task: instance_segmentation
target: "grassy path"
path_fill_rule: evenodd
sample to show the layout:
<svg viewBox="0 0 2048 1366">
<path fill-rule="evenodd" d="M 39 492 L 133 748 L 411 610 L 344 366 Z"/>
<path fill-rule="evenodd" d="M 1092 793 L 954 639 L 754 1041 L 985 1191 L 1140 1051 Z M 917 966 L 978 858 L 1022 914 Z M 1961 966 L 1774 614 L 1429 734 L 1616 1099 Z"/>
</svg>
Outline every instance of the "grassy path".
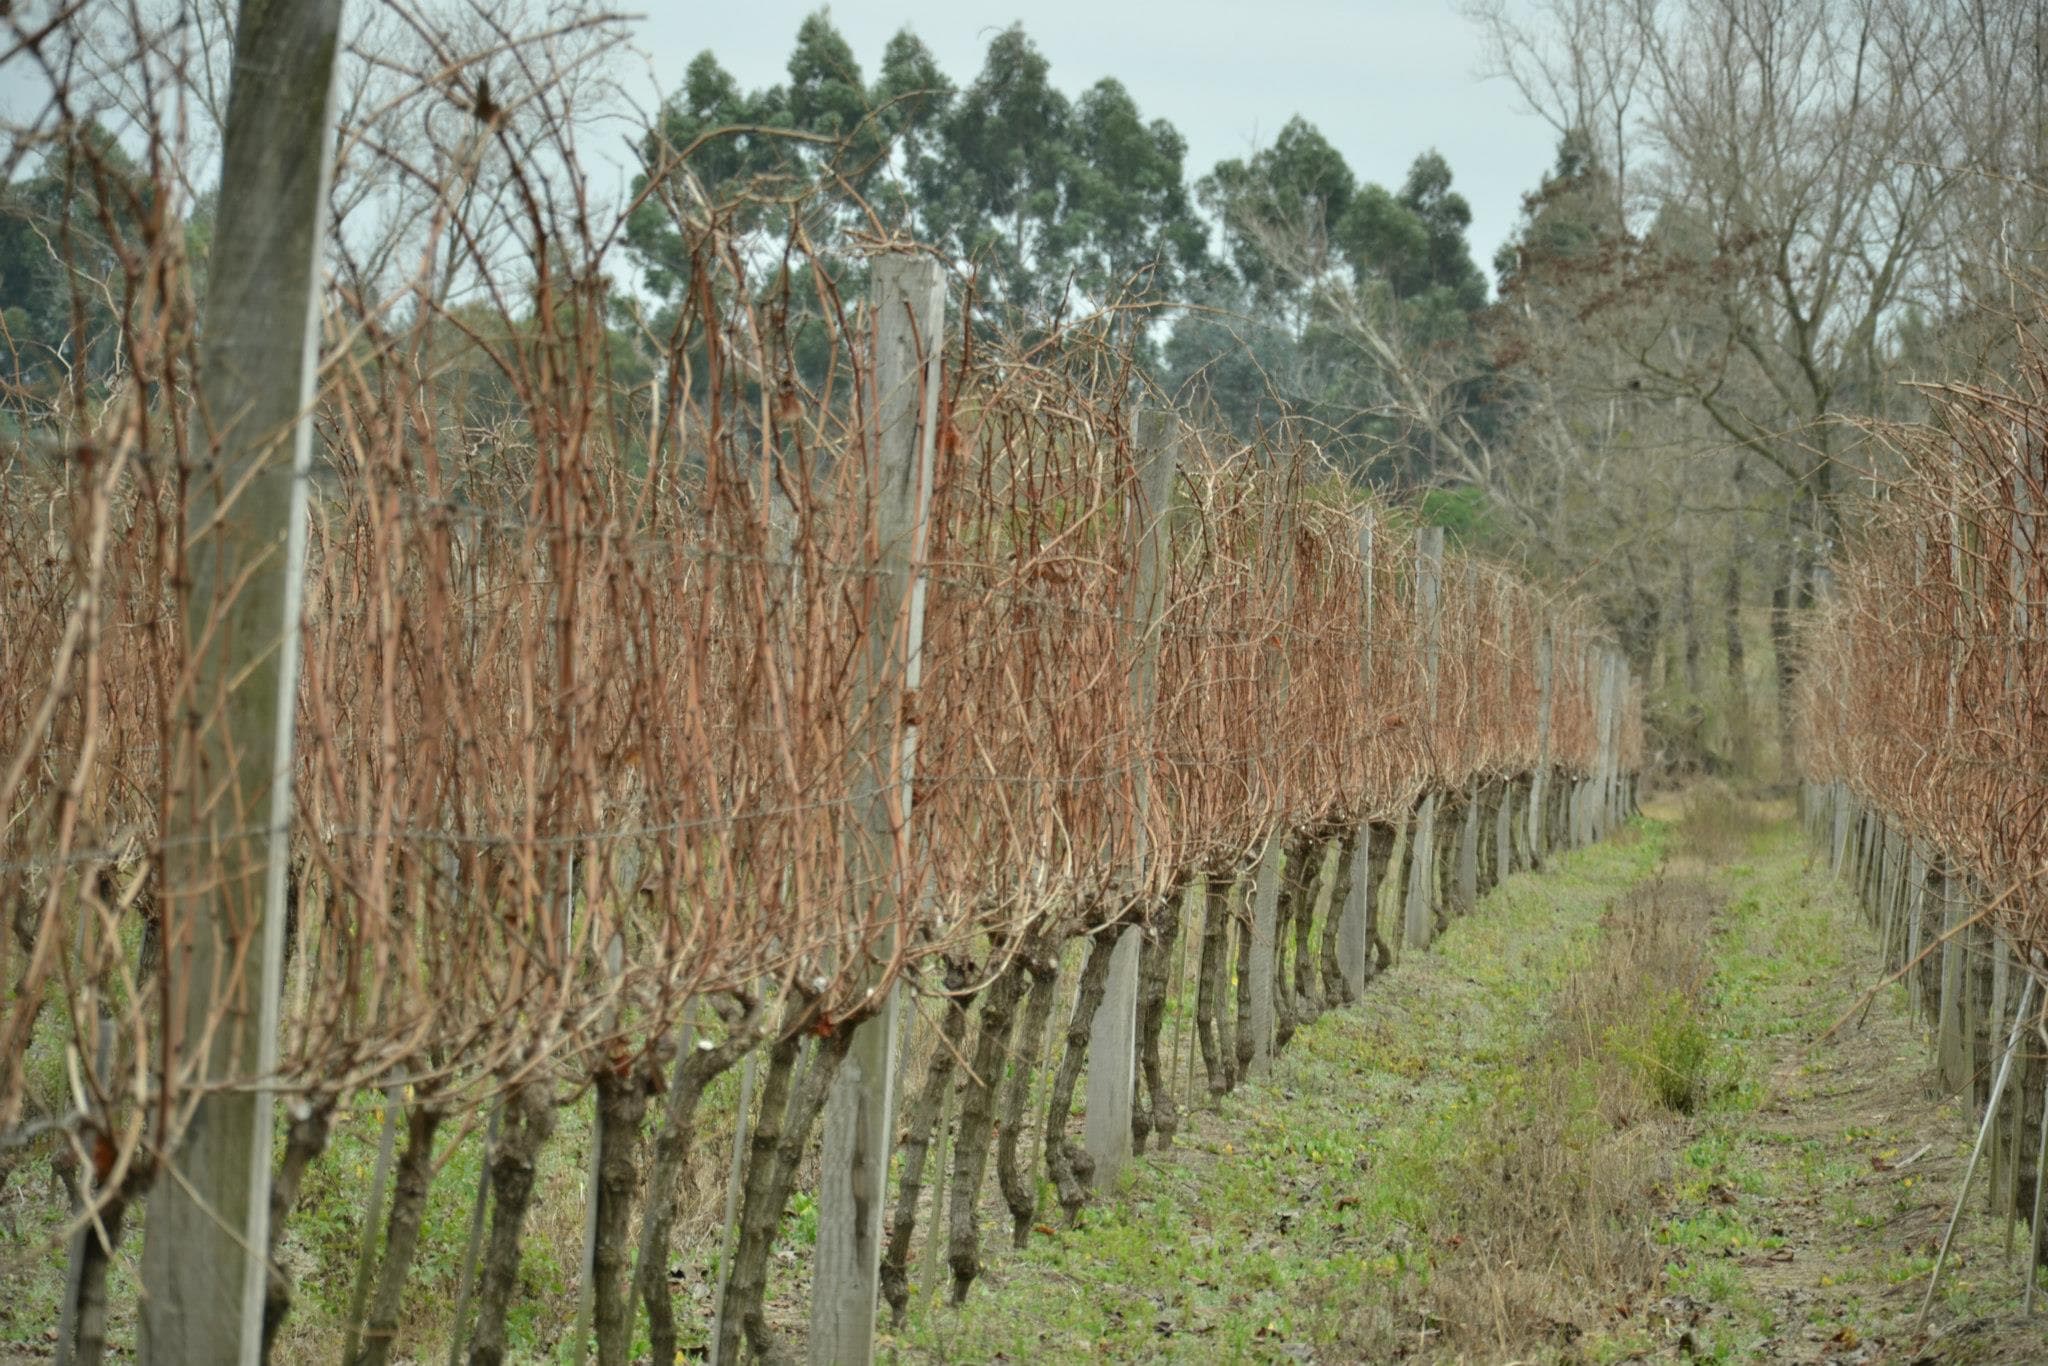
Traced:
<svg viewBox="0 0 2048 1366">
<path fill-rule="evenodd" d="M 1965 1219 L 1960 1264 L 1926 1334 L 1911 1321 L 1969 1143 L 1965 1116 L 1930 1092 L 1925 1048 L 1896 988 L 1880 991 L 1858 1022 L 1817 1043 L 1876 977 L 1877 958 L 1847 900 L 1814 873 L 1785 813 L 1724 803 L 1644 821 L 1622 839 L 1503 884 L 1479 911 L 1370 987 L 1363 1004 L 1302 1031 L 1266 1079 L 1191 1117 L 1172 1156 L 1139 1160 L 1115 1197 L 1089 1210 L 1083 1224 L 998 1259 L 963 1311 L 922 1300 L 882 1354 L 900 1361 L 1154 1360 L 1793 1361 L 2048 1360 L 2048 1335 L 2017 1318 L 2018 1274 L 2004 1265 L 2001 1230 L 1979 1212 Z"/>
</svg>

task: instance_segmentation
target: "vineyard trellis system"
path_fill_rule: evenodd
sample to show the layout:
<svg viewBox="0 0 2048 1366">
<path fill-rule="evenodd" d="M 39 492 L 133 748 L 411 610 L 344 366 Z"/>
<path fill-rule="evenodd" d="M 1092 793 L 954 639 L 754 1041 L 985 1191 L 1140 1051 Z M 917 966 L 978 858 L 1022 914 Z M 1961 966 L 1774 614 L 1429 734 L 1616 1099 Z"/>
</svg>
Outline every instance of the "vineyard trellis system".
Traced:
<svg viewBox="0 0 2048 1366">
<path fill-rule="evenodd" d="M 2002 388 L 1930 387 L 1928 423 L 1871 428 L 1901 470 L 1856 543 L 1833 565 L 1809 639 L 1799 702 L 1802 818 L 1836 873 L 1852 883 L 1915 1012 L 1926 1019 L 1941 1083 L 1968 1098 L 1982 1124 L 1960 1205 L 1981 1168 L 1992 1212 L 2008 1229 L 2031 1228 L 2028 1301 L 2043 1249 L 2043 1163 L 2048 1160 L 2048 1046 L 2039 984 L 2048 980 L 2048 716 L 2041 708 L 2048 691 L 2048 550 L 2041 533 L 2048 496 L 2048 353 L 2033 332 L 2019 328 L 2011 380 Z"/>
<path fill-rule="evenodd" d="M 569 136 L 536 148 L 506 124 L 498 256 L 443 195 L 405 288 L 377 301 L 330 288 L 312 402 L 247 406 L 256 370 L 209 374 L 233 318 L 219 269 L 198 330 L 173 215 L 107 216 L 124 249 L 119 370 L 53 395 L 16 369 L 0 502 L 0 887 L 11 925 L 0 950 L 0 1161 L 48 1152 L 74 1199 L 61 1350 L 89 1362 L 108 1350 L 111 1268 L 126 1224 L 143 1215 L 146 1328 L 166 1360 L 182 1313 L 242 1361 L 266 1354 L 292 1303 L 282 1248 L 300 1186 L 365 1096 L 384 1112 L 356 1267 L 345 1320 L 350 1361 L 392 1360 L 429 1193 L 454 1142 L 489 1135 L 450 1334 L 451 1360 L 504 1361 L 537 1171 L 566 1108 L 592 1114 L 576 1353 L 624 1363 L 642 1326 L 658 1362 L 682 1341 L 669 1250 L 686 1192 L 719 1185 L 725 1208 L 707 1347 L 717 1361 L 780 1350 L 766 1291 L 794 1191 L 816 1192 L 809 1353 L 818 1361 L 869 1356 L 879 1301 L 908 1302 L 921 1210 L 956 1302 L 982 1272 L 981 1193 L 995 1176 L 1020 1246 L 1042 1221 L 1040 1173 L 1069 1221 L 1146 1146 L 1171 1147 L 1183 1108 L 1258 1073 L 1306 1020 L 1355 998 L 1400 950 L 1418 950 L 1505 873 L 1608 834 L 1634 807 L 1639 705 L 1622 658 L 1583 609 L 1445 546 L 1442 534 L 1328 472 L 1298 432 L 1240 442 L 1147 400 L 1115 314 L 1014 340 L 977 325 L 973 290 L 909 242 L 878 242 L 864 261 L 826 258 L 794 227 L 771 253 L 733 221 L 649 190 L 630 210 L 670 213 L 691 252 L 685 302 L 623 372 L 606 269 L 618 227 L 590 211 Z M 302 572 L 279 554 L 274 523 L 225 572 L 194 573 L 254 505 L 239 458 L 307 498 Z M 291 700 L 281 792 L 237 725 L 262 709 L 264 684 Z M 708 1180 L 699 1107 L 738 1070 L 729 1182 Z M 273 1162 L 208 1147 L 260 1096 L 277 1100 Z M 169 1243 L 179 1200 L 230 1226 L 218 1265 Z M 303 599 L 263 628 L 258 580 L 277 570 Z M 458 255 L 480 308 L 447 303 Z"/>
</svg>

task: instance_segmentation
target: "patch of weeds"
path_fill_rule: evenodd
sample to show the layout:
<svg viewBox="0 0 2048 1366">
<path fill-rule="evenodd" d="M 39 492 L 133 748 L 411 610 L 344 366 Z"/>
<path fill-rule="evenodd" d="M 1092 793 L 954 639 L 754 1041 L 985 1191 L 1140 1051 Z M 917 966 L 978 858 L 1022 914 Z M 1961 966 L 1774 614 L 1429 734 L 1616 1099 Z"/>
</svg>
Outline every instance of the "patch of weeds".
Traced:
<svg viewBox="0 0 2048 1366">
<path fill-rule="evenodd" d="M 1661 1008 L 1651 1008 L 1648 1020 L 1648 1051 L 1640 1060 L 1651 1088 L 1664 1107 L 1684 1115 L 1691 1115 L 1711 1090 L 1716 1044 L 1698 1015 L 1694 1001 L 1678 993 L 1668 993 Z"/>
<path fill-rule="evenodd" d="M 1671 1293 L 1686 1295 L 1705 1302 L 1725 1307 L 1744 1299 L 1747 1292 L 1739 1271 L 1726 1260 L 1716 1257 L 1695 1261 L 1674 1262 L 1666 1268 L 1666 1284 Z"/>
</svg>

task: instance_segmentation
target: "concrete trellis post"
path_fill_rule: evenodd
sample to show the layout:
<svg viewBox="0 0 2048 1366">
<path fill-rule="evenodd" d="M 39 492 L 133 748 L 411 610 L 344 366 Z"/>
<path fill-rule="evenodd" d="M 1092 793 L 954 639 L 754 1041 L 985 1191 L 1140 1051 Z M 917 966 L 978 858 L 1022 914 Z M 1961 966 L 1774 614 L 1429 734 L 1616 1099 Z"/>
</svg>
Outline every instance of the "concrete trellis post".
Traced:
<svg viewBox="0 0 2048 1366">
<path fill-rule="evenodd" d="M 1476 905 L 1479 883 L 1479 864 L 1484 785 L 1476 774 L 1467 779 L 1455 850 L 1455 911 L 1468 914 Z M 1469 558 L 1465 561 L 1464 596 L 1468 611 L 1476 615 L 1479 603 L 1478 562 Z M 1464 671 L 1463 714 L 1470 719 L 1478 714 L 1478 670 L 1468 666 Z M 1478 756 L 1465 755 L 1467 763 Z"/>
<path fill-rule="evenodd" d="M 1471 911 L 1477 903 L 1479 880 L 1479 867 L 1484 786 L 1478 778 L 1469 779 L 1457 837 L 1456 864 L 1456 888 L 1457 910 L 1462 913 Z"/>
<path fill-rule="evenodd" d="M 1425 722 L 1432 735 L 1439 712 L 1439 686 L 1442 633 L 1442 576 L 1444 533 L 1441 527 L 1424 527 L 1417 532 L 1416 614 L 1423 625 L 1426 708 Z M 1423 948 L 1429 944 L 1433 928 L 1434 858 L 1437 836 L 1436 827 L 1437 793 L 1427 792 L 1413 823 L 1403 938 L 1404 947 Z"/>
<path fill-rule="evenodd" d="M 1371 948 L 1367 931 L 1368 908 L 1379 889 L 1370 885 L 1371 833 L 1369 824 L 1361 823 L 1353 848 L 1350 894 L 1342 908 L 1333 907 L 1330 913 L 1340 915 L 1338 943 L 1339 968 L 1354 998 L 1363 992 Z M 1375 521 L 1369 508 L 1361 519 L 1358 536 L 1363 578 L 1360 669 L 1368 707 L 1375 703 L 1371 691 L 1375 626 Z"/>
<path fill-rule="evenodd" d="M 1545 624 L 1536 639 L 1536 671 L 1539 699 L 1537 761 L 1532 777 L 1527 817 L 1529 845 L 1533 862 L 1540 867 L 1548 852 L 1548 824 L 1546 813 L 1550 799 L 1550 744 L 1554 689 L 1554 633 L 1551 625 Z"/>
<path fill-rule="evenodd" d="M 1575 779 L 1572 788 L 1570 836 L 1572 847 L 1580 848 L 1591 842 L 1590 798 L 1594 780 L 1590 773 Z M 1583 643 L 1579 647 L 1577 661 L 1580 687 L 1582 694 L 1592 697 L 1596 708 L 1595 731 L 1597 738 L 1599 721 L 1597 709 L 1600 702 L 1592 678 L 1592 649 Z"/>
<path fill-rule="evenodd" d="M 877 340 L 875 368 L 877 434 L 871 488 L 877 558 L 870 584 L 874 597 L 863 684 L 868 756 L 859 783 L 865 811 L 851 840 L 855 868 L 864 883 L 885 888 L 873 898 L 876 918 L 888 918 L 907 890 L 898 884 L 897 845 L 908 823 L 917 736 L 892 700 L 915 690 L 920 682 L 924 585 L 922 565 L 932 482 L 946 283 L 940 265 L 929 258 L 891 255 L 874 259 L 872 284 Z M 897 999 L 893 991 L 885 1005 L 859 1026 L 827 1100 L 818 1194 L 818 1228 L 811 1316 L 810 1359 L 818 1363 L 866 1362 L 872 1359 L 882 1226 L 893 1125 Z"/>
<path fill-rule="evenodd" d="M 187 707 L 199 719 L 189 767 L 162 832 L 169 844 L 164 969 L 171 993 L 166 1056 L 195 1068 L 197 1085 L 274 1072 L 284 937 L 293 740 L 319 322 L 318 298 L 333 143 L 332 88 L 342 0 L 244 0 L 235 34 L 213 272 L 209 281 L 199 381 L 202 429 L 216 441 L 190 482 L 187 639 L 197 643 Z M 142 1356 L 150 1360 L 254 1364 L 261 1356 L 270 1206 L 274 1098 L 267 1085 L 218 1090 L 202 1099 L 150 1198 L 143 1261 Z M 202 1057 L 191 1052 L 218 1006 L 224 1023 Z"/>
<path fill-rule="evenodd" d="M 1136 436 L 1138 498 L 1131 511 L 1128 529 L 1135 545 L 1132 619 L 1141 633 L 1131 682 L 1133 718 L 1144 741 L 1135 776 L 1139 875 L 1143 878 L 1149 850 L 1145 824 L 1149 808 L 1150 729 L 1156 702 L 1160 627 L 1164 615 L 1170 499 L 1180 452 L 1172 414 L 1148 409 L 1139 415 Z M 1104 999 L 1091 1021 L 1084 1144 L 1094 1163 L 1094 1184 L 1107 1189 L 1132 1154 L 1131 1116 L 1135 1086 L 1139 955 L 1144 929 L 1133 927 L 1124 930 L 1113 952 Z"/>
<path fill-rule="evenodd" d="M 1251 1074 L 1263 1075 L 1271 1063 L 1276 1035 L 1276 1003 L 1274 997 L 1277 915 L 1281 867 L 1285 856 L 1286 831 L 1278 828 L 1271 833 L 1260 860 L 1251 907 L 1249 961 L 1252 978 L 1249 991 L 1250 1025 L 1253 1032 Z M 1292 574 L 1292 560 L 1284 509 L 1268 509 L 1264 541 L 1276 549 L 1272 557 L 1282 565 L 1282 603 L 1292 595 L 1287 576 Z M 1285 654 L 1278 653 L 1278 685 L 1283 697 L 1292 683 Z"/>
<path fill-rule="evenodd" d="M 1278 832 L 1269 837 L 1257 867 L 1252 893 L 1249 965 L 1252 975 L 1249 996 L 1252 1049 L 1251 1075 L 1263 1075 L 1270 1067 L 1276 1038 L 1276 1003 L 1274 999 L 1277 909 L 1286 842 Z"/>
<path fill-rule="evenodd" d="M 1601 653 L 1601 714 L 1596 838 L 1604 838 L 1618 825 L 1621 814 L 1619 744 L 1621 715 L 1625 702 L 1626 661 L 1618 650 L 1604 647 Z"/>
<path fill-rule="evenodd" d="M 1498 796 L 1493 808 L 1493 831 L 1481 833 L 1492 840 L 1492 881 L 1496 886 L 1511 876 L 1513 861 L 1512 834 L 1515 784 L 1511 774 L 1492 780 Z M 1503 716 L 1512 714 L 1514 679 L 1514 618 L 1511 600 L 1503 580 L 1497 596 L 1500 631 L 1498 646 L 1500 665 L 1500 695 L 1496 702 Z"/>
<path fill-rule="evenodd" d="M 1939 1074 L 1945 1087 L 1952 1091 L 1961 1091 L 1971 1083 L 1971 1061 L 1967 1022 L 1964 1017 L 1967 957 L 1960 928 L 1967 915 L 1967 880 L 1950 864 L 1941 868 L 1941 942 L 1939 947 L 1940 989 L 1938 1001 L 1936 1042 Z"/>
<path fill-rule="evenodd" d="M 1906 976 L 1910 1012 L 1917 1022 L 1925 1019 L 1925 968 L 1918 961 L 1925 945 L 1926 904 L 1930 875 L 1923 841 L 1915 837 L 1908 850 L 1906 896 L 1907 931 L 1906 936 L 1906 962 L 1914 965 Z"/>
</svg>

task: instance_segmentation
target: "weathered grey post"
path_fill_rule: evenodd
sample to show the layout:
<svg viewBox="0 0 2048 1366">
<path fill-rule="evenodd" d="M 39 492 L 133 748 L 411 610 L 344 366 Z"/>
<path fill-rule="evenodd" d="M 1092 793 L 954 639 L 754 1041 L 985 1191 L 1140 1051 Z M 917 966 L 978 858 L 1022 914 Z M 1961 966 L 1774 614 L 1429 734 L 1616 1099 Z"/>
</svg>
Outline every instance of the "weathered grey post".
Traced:
<svg viewBox="0 0 2048 1366">
<path fill-rule="evenodd" d="M 1581 848 L 1590 843 L 1592 838 L 1589 804 L 1594 782 L 1593 774 L 1589 773 L 1575 779 L 1572 787 L 1571 820 L 1571 843 L 1574 848 Z M 1599 697 L 1591 675 L 1593 652 L 1590 645 L 1582 642 L 1579 649 L 1577 662 L 1581 691 L 1594 699 L 1596 736 L 1599 724 Z M 1595 765 L 1597 771 L 1597 751 Z"/>
<path fill-rule="evenodd" d="M 1433 733 L 1439 712 L 1438 697 L 1442 627 L 1441 581 L 1445 532 L 1439 527 L 1425 527 L 1417 531 L 1416 613 L 1423 626 L 1426 705 L 1425 722 Z M 1405 947 L 1427 948 L 1433 931 L 1434 862 L 1437 795 L 1433 789 L 1426 793 L 1410 834 L 1411 848 L 1403 937 Z"/>
<path fill-rule="evenodd" d="M 1340 971 L 1354 1001 L 1362 994 L 1367 978 L 1367 967 L 1371 953 L 1367 925 L 1370 900 L 1378 890 L 1370 886 L 1371 850 L 1371 825 L 1361 821 L 1353 846 L 1349 893 L 1342 908 L 1332 908 L 1332 913 L 1340 914 L 1338 929 L 1338 958 Z"/>
<path fill-rule="evenodd" d="M 1476 905 L 1479 882 L 1479 849 L 1483 786 L 1476 773 L 1466 781 L 1455 851 L 1455 911 L 1468 914 Z M 1476 615 L 1479 599 L 1477 559 L 1467 558 L 1465 562 L 1464 590 L 1467 609 Z M 1477 714 L 1477 669 L 1469 667 L 1464 670 L 1464 714 L 1469 717 Z"/>
<path fill-rule="evenodd" d="M 1353 846 L 1350 894 L 1342 908 L 1332 907 L 1331 914 L 1339 914 L 1338 954 L 1340 971 L 1354 1000 L 1363 992 L 1371 950 L 1367 930 L 1368 908 L 1379 889 L 1370 885 L 1371 835 L 1369 823 L 1361 823 Z M 1357 541 L 1362 563 L 1363 594 L 1360 670 L 1369 707 L 1373 701 L 1371 689 L 1375 624 L 1375 521 L 1369 507 L 1361 518 Z"/>
<path fill-rule="evenodd" d="M 1610 833 L 1620 825 L 1626 814 L 1621 754 L 1621 730 L 1627 706 L 1630 676 L 1626 657 L 1618 648 L 1610 652 L 1612 680 L 1607 733 L 1606 833 Z"/>
<path fill-rule="evenodd" d="M 1539 633 L 1536 643 L 1536 668 L 1539 698 L 1537 761 L 1532 778 L 1527 816 L 1529 843 L 1533 865 L 1540 867 L 1548 852 L 1549 825 L 1546 816 L 1550 794 L 1550 744 L 1554 689 L 1554 629 L 1547 621 Z"/>
<path fill-rule="evenodd" d="M 888 701 L 919 687 L 925 582 L 922 567 L 932 480 L 945 298 L 944 273 L 934 259 L 901 255 L 875 257 L 871 284 L 876 330 L 875 374 L 877 421 L 870 492 L 876 548 L 864 686 L 868 754 L 860 781 L 864 810 L 852 840 L 858 884 L 886 887 L 873 906 L 878 919 L 891 917 L 909 890 L 897 884 L 896 845 L 908 820 L 915 760 L 916 731 Z M 885 1006 L 860 1025 L 829 1093 L 824 1120 L 809 1357 L 815 1363 L 868 1362 L 872 1357 L 882 1227 L 893 1122 L 897 997 L 892 991 Z"/>
<path fill-rule="evenodd" d="M 1619 650 L 1604 647 L 1601 651 L 1600 733 L 1599 770 L 1597 777 L 1596 838 L 1605 838 L 1619 822 L 1619 739 L 1620 715 L 1624 700 L 1625 663 Z"/>
<path fill-rule="evenodd" d="M 319 320 L 319 276 L 331 173 L 332 81 L 342 0 L 243 0 L 237 25 L 199 381 L 201 421 L 212 447 L 196 452 L 186 516 L 190 590 L 185 625 L 193 649 L 191 694 L 181 708 L 198 723 L 164 823 L 169 880 L 165 904 L 166 1060 L 199 1087 L 275 1071 L 283 946 L 293 738 Z M 201 1099 L 149 1201 L 143 1263 L 141 1357 L 152 1362 L 256 1363 L 259 1359 L 269 1233 L 273 1100 L 267 1085 L 218 1090 Z M 220 1023 L 203 1055 L 195 1050 L 215 1017 Z"/>
<path fill-rule="evenodd" d="M 1251 907 L 1249 965 L 1252 975 L 1249 998 L 1253 1036 L 1251 1075 L 1263 1075 L 1269 1068 L 1276 1039 L 1276 1003 L 1274 997 L 1274 966 L 1276 953 L 1277 907 L 1287 833 L 1284 825 L 1271 831 L 1259 864 Z M 1268 506 L 1263 540 L 1272 550 L 1269 558 L 1282 567 L 1281 602 L 1290 601 L 1292 565 L 1286 510 L 1276 503 Z M 1277 681 L 1283 700 L 1291 684 L 1290 668 L 1282 647 L 1275 647 Z"/>
<path fill-rule="evenodd" d="M 1846 783 L 1837 781 L 1835 785 L 1835 827 L 1830 843 L 1828 869 L 1834 877 L 1841 877 L 1841 866 L 1849 857 L 1849 819 L 1853 808 Z"/>
<path fill-rule="evenodd" d="M 1175 417 L 1166 411 L 1148 409 L 1139 415 L 1136 433 L 1137 497 L 1130 511 L 1127 530 L 1133 542 L 1135 566 L 1131 620 L 1142 625 L 1131 678 L 1133 723 L 1140 737 L 1135 760 L 1136 858 L 1140 880 L 1147 876 L 1151 724 L 1156 702 L 1160 630 L 1165 608 L 1166 557 L 1172 482 L 1179 454 Z M 1094 1162 L 1093 1184 L 1107 1189 L 1132 1154 L 1131 1118 L 1135 1084 L 1139 955 L 1144 928 L 1125 929 L 1113 952 L 1104 998 L 1091 1023 L 1084 1145 Z"/>
<path fill-rule="evenodd" d="M 1491 808 L 1492 831 L 1482 831 L 1482 839 L 1491 841 L 1491 872 L 1487 882 L 1496 887 L 1511 875 L 1513 863 L 1512 835 L 1515 780 L 1513 774 L 1497 774 L 1489 781 L 1495 793 Z M 1499 620 L 1500 689 L 1496 702 L 1504 716 L 1511 710 L 1514 685 L 1514 616 L 1506 582 L 1497 581 L 1496 596 Z"/>
<path fill-rule="evenodd" d="M 1269 836 L 1258 864 L 1252 894 L 1249 965 L 1252 976 L 1249 995 L 1252 1050 L 1251 1075 L 1263 1075 L 1270 1067 L 1276 1035 L 1274 987 L 1278 896 L 1286 841 L 1278 831 Z"/>
<path fill-rule="evenodd" d="M 1899 832 L 1887 826 L 1881 852 L 1878 925 L 1883 961 L 1888 968 L 1894 964 L 1894 939 L 1897 917 L 1897 892 L 1900 837 Z"/>
<path fill-rule="evenodd" d="M 1458 911 L 1469 912 L 1476 904 L 1478 896 L 1481 830 L 1480 824 L 1483 807 L 1483 784 L 1476 776 L 1467 780 L 1467 791 L 1458 834 L 1456 877 Z"/>
<path fill-rule="evenodd" d="M 1910 1011 L 1917 1026 L 1925 1021 L 1925 970 L 1919 960 L 1924 947 L 1926 904 L 1930 875 L 1923 841 L 1916 837 L 1909 846 L 1906 895 L 1907 923 L 1906 962 L 1913 965 L 1906 976 Z"/>
<path fill-rule="evenodd" d="M 1959 929 L 1967 917 L 1966 882 L 1953 866 L 1945 862 L 1941 878 L 1942 914 L 1942 941 L 1940 945 L 1940 991 L 1937 1016 L 1937 1054 L 1939 1073 L 1945 1087 L 1960 1092 L 1971 1083 L 1971 1064 L 1967 1022 L 1963 1013 L 1967 957 Z"/>
</svg>

